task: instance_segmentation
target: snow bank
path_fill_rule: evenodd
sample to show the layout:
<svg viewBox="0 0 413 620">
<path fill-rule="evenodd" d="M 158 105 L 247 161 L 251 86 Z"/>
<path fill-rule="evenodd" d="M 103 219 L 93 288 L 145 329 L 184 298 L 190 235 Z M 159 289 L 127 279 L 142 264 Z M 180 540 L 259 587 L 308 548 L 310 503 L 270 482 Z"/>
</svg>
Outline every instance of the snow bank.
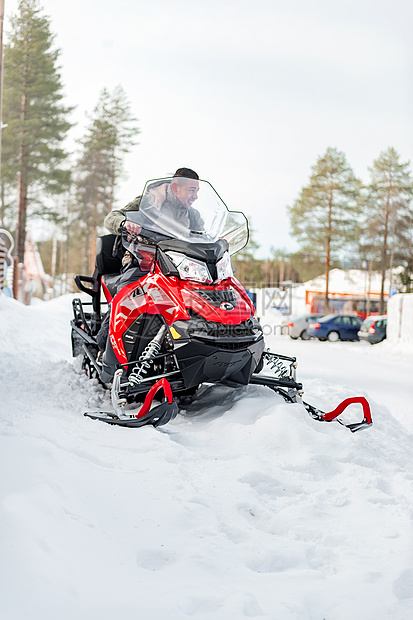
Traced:
<svg viewBox="0 0 413 620">
<path fill-rule="evenodd" d="M 400 348 L 410 352 L 413 356 L 413 294 L 397 294 L 389 299 L 387 312 L 388 316 L 387 335 L 387 339 L 392 346 L 396 345 Z"/>
<path fill-rule="evenodd" d="M 356 343 L 322 343 L 295 341 L 278 335 L 271 343 L 282 353 L 298 356 L 308 401 L 326 408 L 355 393 L 367 396 L 373 406 L 374 427 L 355 436 L 336 423 L 324 424 L 313 421 L 300 405 L 288 405 L 264 387 L 251 386 L 234 390 L 221 386 L 201 388 L 198 399 L 165 428 L 118 429 L 82 417 L 82 410 L 108 407 L 108 396 L 95 381 L 88 381 L 70 361 L 70 295 L 29 308 L 0 296 L 1 397 L 0 450 L 0 615 L 7 620 L 68 620 L 111 619 L 228 620 L 257 617 L 272 620 L 349 620 L 406 620 L 413 617 L 413 570 L 412 529 L 413 499 L 412 434 L 399 414 L 401 402 L 412 402 L 404 373 L 412 370 L 383 349 Z M 392 380 L 399 376 L 400 380 L 395 389 Z M 393 389 L 399 400 L 393 405 Z"/>
</svg>

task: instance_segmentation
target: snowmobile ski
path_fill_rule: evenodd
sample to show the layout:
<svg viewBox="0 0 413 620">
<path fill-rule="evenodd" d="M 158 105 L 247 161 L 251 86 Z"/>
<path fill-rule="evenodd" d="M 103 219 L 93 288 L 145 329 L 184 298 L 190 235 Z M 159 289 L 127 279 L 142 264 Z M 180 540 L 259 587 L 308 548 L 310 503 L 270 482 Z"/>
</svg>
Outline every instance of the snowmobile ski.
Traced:
<svg viewBox="0 0 413 620">
<path fill-rule="evenodd" d="M 147 424 L 157 427 L 166 424 L 170 421 L 175 418 L 178 412 L 178 406 L 173 400 L 171 387 L 167 380 L 163 378 L 153 385 L 148 392 L 141 408 L 136 414 L 127 414 L 124 408 L 126 401 L 119 403 L 116 409 L 116 413 L 112 412 L 85 412 L 84 415 L 92 419 L 102 421 L 114 425 L 128 427 L 140 427 Z M 154 407 L 151 407 L 153 400 L 159 389 L 163 389 L 165 397 L 164 402 Z M 116 375 L 120 378 L 122 374 L 122 371 Z"/>
<path fill-rule="evenodd" d="M 283 397 L 286 402 L 302 404 L 313 419 L 328 422 L 335 420 L 347 428 L 353 433 L 367 428 L 373 423 L 369 404 L 365 397 L 356 397 L 348 398 L 343 401 L 333 410 L 329 412 L 324 412 L 301 399 L 302 391 L 302 384 L 296 383 L 294 379 L 280 379 L 267 376 L 253 375 L 250 381 L 251 384 L 262 385 L 268 387 Z M 338 418 L 349 405 L 357 403 L 362 405 L 364 416 L 361 422 L 352 423 L 346 424 Z"/>
<path fill-rule="evenodd" d="M 353 433 L 367 428 L 373 424 L 371 413 L 370 406 L 365 397 L 359 396 L 361 397 L 352 397 L 344 400 L 332 411 L 325 413 L 309 404 L 304 402 L 302 403 L 313 419 L 320 421 L 324 421 L 329 422 L 335 420 L 347 428 Z M 337 417 L 343 413 L 346 408 L 352 404 L 358 403 L 362 405 L 364 416 L 361 422 L 345 424 L 345 423 Z"/>
<path fill-rule="evenodd" d="M 99 420 L 108 424 L 132 428 L 139 427 L 146 425 L 150 425 L 157 427 L 166 424 L 175 418 L 178 412 L 178 407 L 175 402 L 171 404 L 166 402 L 158 406 L 153 408 L 148 414 L 140 418 L 132 417 L 119 418 L 112 412 L 85 412 L 84 416 L 88 417 L 94 420 Z"/>
</svg>

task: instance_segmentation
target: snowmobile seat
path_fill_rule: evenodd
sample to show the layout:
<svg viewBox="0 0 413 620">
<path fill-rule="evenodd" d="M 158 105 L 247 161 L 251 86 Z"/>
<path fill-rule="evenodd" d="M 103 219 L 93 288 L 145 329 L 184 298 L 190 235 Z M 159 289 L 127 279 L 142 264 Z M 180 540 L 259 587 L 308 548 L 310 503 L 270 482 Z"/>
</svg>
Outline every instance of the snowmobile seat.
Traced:
<svg viewBox="0 0 413 620">
<path fill-rule="evenodd" d="M 97 238 L 96 245 L 96 253 L 94 277 L 100 281 L 103 275 L 105 284 L 113 298 L 116 293 L 118 282 L 122 265 L 122 261 L 123 250 L 119 235 L 111 234 L 107 234 Z"/>
<path fill-rule="evenodd" d="M 93 324 L 96 329 L 100 327 L 101 319 L 101 304 L 100 300 L 101 282 L 102 276 L 105 275 L 105 283 L 112 295 L 116 293 L 116 280 L 119 279 L 123 254 L 119 235 L 107 234 L 97 238 L 96 247 L 95 269 L 92 277 L 80 275 L 76 275 L 74 279 L 79 290 L 92 296 L 93 314 Z"/>
<path fill-rule="evenodd" d="M 111 234 L 107 234 L 97 238 L 96 247 L 96 252 L 95 269 L 96 275 L 100 275 L 119 274 L 122 266 L 122 247 L 119 243 L 120 239 L 119 235 Z"/>
</svg>

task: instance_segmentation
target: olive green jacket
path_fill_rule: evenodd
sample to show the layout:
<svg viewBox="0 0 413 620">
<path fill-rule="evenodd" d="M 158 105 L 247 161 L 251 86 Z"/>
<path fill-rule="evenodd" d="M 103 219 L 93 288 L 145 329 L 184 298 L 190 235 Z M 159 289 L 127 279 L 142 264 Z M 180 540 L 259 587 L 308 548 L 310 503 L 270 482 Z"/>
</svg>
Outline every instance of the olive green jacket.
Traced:
<svg viewBox="0 0 413 620">
<path fill-rule="evenodd" d="M 121 209 L 116 209 L 110 212 L 106 217 L 104 221 L 104 225 L 110 233 L 118 235 L 120 226 L 125 219 L 126 211 L 135 210 L 139 210 L 139 205 L 141 196 L 137 196 L 137 197 Z"/>
</svg>

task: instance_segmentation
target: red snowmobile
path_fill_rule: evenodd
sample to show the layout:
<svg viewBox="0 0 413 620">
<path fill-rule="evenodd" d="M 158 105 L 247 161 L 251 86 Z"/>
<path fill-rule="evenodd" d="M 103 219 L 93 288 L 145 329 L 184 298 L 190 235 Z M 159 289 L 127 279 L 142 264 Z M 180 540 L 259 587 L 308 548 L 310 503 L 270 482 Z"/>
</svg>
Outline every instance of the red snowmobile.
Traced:
<svg viewBox="0 0 413 620">
<path fill-rule="evenodd" d="M 129 211 L 119 236 L 107 235 L 98 238 L 95 271 L 92 277 L 78 275 L 74 278 L 79 289 L 92 297 L 91 302 L 73 301 L 72 340 L 73 356 L 82 355 L 82 366 L 86 374 L 111 390 L 112 412 L 85 412 L 88 417 L 123 426 L 163 425 L 176 417 L 179 404 L 191 402 L 200 384 L 219 383 L 234 387 L 251 384 L 265 385 L 278 393 L 288 402 L 301 403 L 314 419 L 324 421 L 336 419 L 348 405 L 356 402 L 362 404 L 364 416 L 361 422 L 345 425 L 353 432 L 373 424 L 369 406 L 363 397 L 347 399 L 332 412 L 326 413 L 302 401 L 302 384 L 296 381 L 296 359 L 271 352 L 265 348 L 262 330 L 252 301 L 234 275 L 230 256 L 248 243 L 248 224 L 244 213 L 229 211 L 209 182 L 184 179 L 186 198 L 177 201 L 173 192 L 175 179 L 166 178 L 147 182 L 137 211 Z M 132 258 L 131 265 L 122 269 L 121 256 L 127 250 Z"/>
</svg>

